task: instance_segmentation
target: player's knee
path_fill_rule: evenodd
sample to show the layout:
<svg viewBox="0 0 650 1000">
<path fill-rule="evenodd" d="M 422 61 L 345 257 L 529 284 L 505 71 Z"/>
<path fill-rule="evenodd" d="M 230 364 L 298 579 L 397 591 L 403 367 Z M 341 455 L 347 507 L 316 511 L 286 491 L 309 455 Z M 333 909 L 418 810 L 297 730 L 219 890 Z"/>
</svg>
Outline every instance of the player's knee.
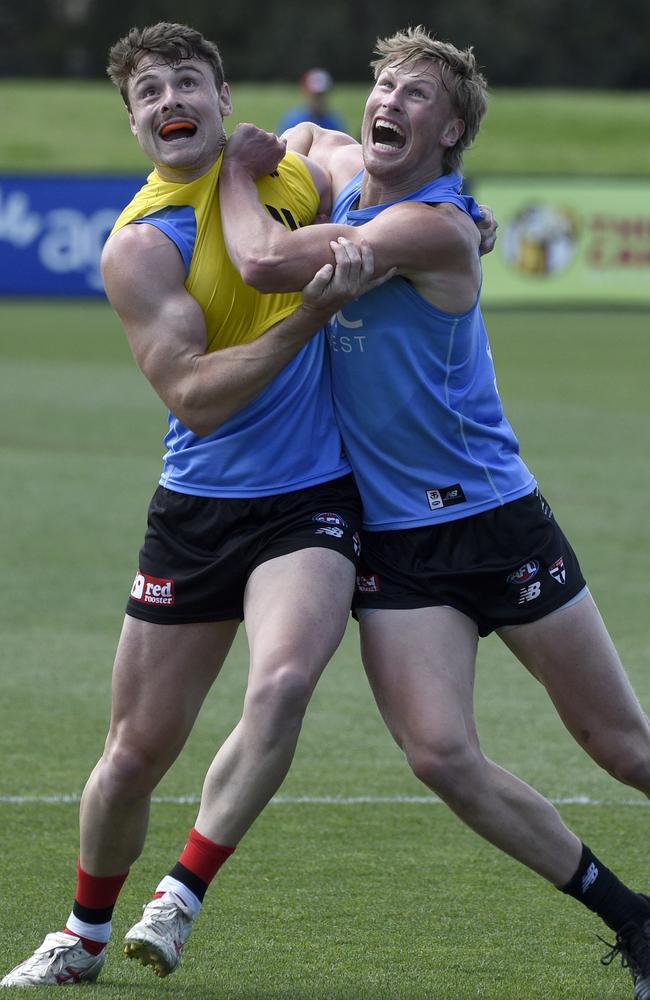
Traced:
<svg viewBox="0 0 650 1000">
<path fill-rule="evenodd" d="M 300 724 L 305 713 L 314 685 L 306 672 L 297 665 L 289 663 L 268 671 L 263 680 L 258 682 L 246 694 L 246 710 L 249 715 L 256 718 L 260 724 L 268 723 L 283 725 L 294 723 Z"/>
<path fill-rule="evenodd" d="M 462 796 L 477 785 L 480 756 L 469 743 L 455 740 L 447 741 L 405 744 L 405 751 L 408 761 L 415 776 L 426 785 L 446 799 Z"/>
<path fill-rule="evenodd" d="M 165 768 L 152 750 L 133 743 L 119 742 L 108 748 L 102 759 L 99 776 L 102 793 L 108 801 L 128 802 L 151 792 L 164 772 Z"/>
<path fill-rule="evenodd" d="M 629 786 L 638 789 L 646 794 L 650 794 L 650 747 L 641 744 L 632 746 L 621 745 L 616 748 L 612 756 L 606 765 L 607 769 L 616 779 Z"/>
</svg>

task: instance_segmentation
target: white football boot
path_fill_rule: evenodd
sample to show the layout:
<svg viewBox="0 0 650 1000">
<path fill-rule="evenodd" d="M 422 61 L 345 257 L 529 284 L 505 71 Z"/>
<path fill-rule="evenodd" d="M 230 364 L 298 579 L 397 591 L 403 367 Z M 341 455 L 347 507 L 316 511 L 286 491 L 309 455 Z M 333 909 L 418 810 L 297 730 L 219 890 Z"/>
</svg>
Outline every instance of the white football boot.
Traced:
<svg viewBox="0 0 650 1000">
<path fill-rule="evenodd" d="M 189 907 L 173 892 L 167 891 L 161 897 L 152 900 L 144 906 L 142 919 L 131 928 L 125 936 L 125 945 L 124 952 L 127 957 L 137 959 L 145 966 L 151 966 L 156 974 L 161 977 L 167 976 L 179 965 L 183 948 L 190 934 L 194 918 Z"/>
<path fill-rule="evenodd" d="M 92 982 L 96 980 L 105 960 L 106 949 L 96 955 L 89 953 L 84 947 L 79 937 L 59 931 L 47 935 L 43 942 L 33 955 L 18 965 L 0 981 L 0 987 L 22 987 L 56 985 L 71 985 L 81 982 Z"/>
</svg>

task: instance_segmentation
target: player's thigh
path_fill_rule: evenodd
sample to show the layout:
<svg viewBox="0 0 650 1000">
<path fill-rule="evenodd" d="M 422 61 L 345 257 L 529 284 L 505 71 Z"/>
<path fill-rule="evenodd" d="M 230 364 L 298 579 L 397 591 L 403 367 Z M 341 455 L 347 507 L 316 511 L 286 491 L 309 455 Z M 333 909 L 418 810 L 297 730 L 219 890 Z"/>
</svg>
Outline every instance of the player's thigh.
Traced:
<svg viewBox="0 0 650 1000">
<path fill-rule="evenodd" d="M 205 697 L 221 668 L 238 628 L 239 620 L 177 625 L 154 624 L 126 615 L 113 668 L 111 738 L 146 745 L 152 752 L 159 748 L 168 748 L 171 753 L 186 739 Z"/>
<path fill-rule="evenodd" d="M 442 744 L 477 740 L 474 718 L 473 697 L 478 634 L 476 625 L 469 617 L 450 607 L 437 606 L 414 609 L 382 609 L 362 614 L 360 625 L 362 655 L 365 669 L 380 711 L 391 732 L 400 745 L 410 740 L 436 741 Z"/>
<path fill-rule="evenodd" d="M 266 561 L 257 566 L 249 578 L 244 599 L 244 617 L 251 655 L 251 680 L 257 673 L 290 664 L 316 679 L 339 645 L 348 621 L 355 579 L 355 565 L 340 552 L 325 547 L 306 547 Z"/>
<path fill-rule="evenodd" d="M 499 633 L 501 638 L 523 664 L 546 688 L 562 720 L 577 740 L 597 756 L 615 741 L 634 739 L 640 736 L 647 741 L 649 732 L 647 719 L 641 708 L 610 636 L 591 596 L 587 594 L 584 599 L 532 623 L 511 628 Z"/>
</svg>

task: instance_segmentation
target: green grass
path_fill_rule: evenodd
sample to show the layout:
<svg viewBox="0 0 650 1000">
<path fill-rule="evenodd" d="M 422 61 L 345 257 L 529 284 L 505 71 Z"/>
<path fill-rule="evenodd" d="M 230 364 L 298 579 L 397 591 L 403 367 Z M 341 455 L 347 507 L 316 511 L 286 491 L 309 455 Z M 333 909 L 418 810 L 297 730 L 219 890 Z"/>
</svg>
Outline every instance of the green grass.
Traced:
<svg viewBox="0 0 650 1000">
<path fill-rule="evenodd" d="M 466 174 L 492 172 L 555 173 L 559 172 L 650 176 L 650 131 L 644 127 L 649 94 L 566 91 L 497 90 L 492 94 L 489 112 L 474 149 L 466 158 Z M 146 171 L 147 163 L 130 133 L 126 115 L 117 91 L 108 82 L 44 81 L 0 79 L 0 99 L 6 118 L 0 152 L 0 171 Z M 234 111 L 228 127 L 240 121 L 251 121 L 273 131 L 283 110 L 297 101 L 296 87 L 290 85 L 234 83 Z M 344 118 L 353 134 L 357 133 L 368 88 L 363 85 L 340 84 L 334 91 L 332 105 Z"/>
<path fill-rule="evenodd" d="M 396 802 L 398 796 L 425 796 L 381 724 L 358 661 L 356 627 L 352 623 L 310 706 L 296 760 L 278 801 L 267 809 L 212 887 L 179 973 L 162 983 L 138 965 L 121 960 L 119 942 L 160 876 L 174 862 L 196 813 L 196 804 L 162 800 L 154 805 L 148 846 L 128 881 L 116 912 L 110 961 L 98 984 L 83 991 L 87 997 L 136 998 L 177 995 L 206 1000 L 537 1000 L 621 1000 L 632 995 L 627 972 L 599 966 L 598 920 L 474 836 L 440 804 Z M 110 665 L 144 527 L 146 506 L 159 472 L 165 416 L 162 406 L 133 364 L 118 324 L 105 303 L 0 302 L 0 447 L 3 529 L 2 663 L 0 821 L 4 843 L 0 868 L 2 972 L 63 922 L 70 908 L 77 843 L 76 803 L 8 802 L 6 796 L 78 795 L 103 743 L 109 708 Z M 647 384 L 650 346 L 644 314 L 532 313 L 523 311 L 488 315 L 502 397 L 527 459 L 579 553 L 587 576 L 643 702 L 649 704 L 647 588 L 649 466 L 638 457 L 650 430 Z M 600 772 L 570 740 L 538 687 L 496 639 L 482 642 L 477 683 L 477 711 L 485 752 L 556 800 L 582 795 L 602 804 L 560 806 L 566 820 L 621 876 L 640 888 L 647 885 L 647 810 L 626 804 L 641 798 Z M 157 789 L 161 798 L 197 797 L 211 754 L 238 718 L 245 682 L 247 649 L 241 636 L 181 758 Z M 386 799 L 367 803 L 299 803 L 301 796 Z"/>
</svg>

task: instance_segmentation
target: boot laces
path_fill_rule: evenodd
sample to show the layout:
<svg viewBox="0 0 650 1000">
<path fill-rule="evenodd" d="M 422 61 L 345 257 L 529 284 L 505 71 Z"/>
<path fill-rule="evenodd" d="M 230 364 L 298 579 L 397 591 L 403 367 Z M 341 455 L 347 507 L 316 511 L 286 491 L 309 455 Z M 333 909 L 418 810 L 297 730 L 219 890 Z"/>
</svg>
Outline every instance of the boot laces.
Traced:
<svg viewBox="0 0 650 1000">
<path fill-rule="evenodd" d="M 601 937 L 597 938 L 611 950 L 600 958 L 601 964 L 607 966 L 619 956 L 623 968 L 629 968 L 635 980 L 639 977 L 650 977 L 650 921 L 646 921 L 642 927 L 635 923 L 628 923 L 617 933 L 616 942 L 612 944 Z"/>
</svg>

